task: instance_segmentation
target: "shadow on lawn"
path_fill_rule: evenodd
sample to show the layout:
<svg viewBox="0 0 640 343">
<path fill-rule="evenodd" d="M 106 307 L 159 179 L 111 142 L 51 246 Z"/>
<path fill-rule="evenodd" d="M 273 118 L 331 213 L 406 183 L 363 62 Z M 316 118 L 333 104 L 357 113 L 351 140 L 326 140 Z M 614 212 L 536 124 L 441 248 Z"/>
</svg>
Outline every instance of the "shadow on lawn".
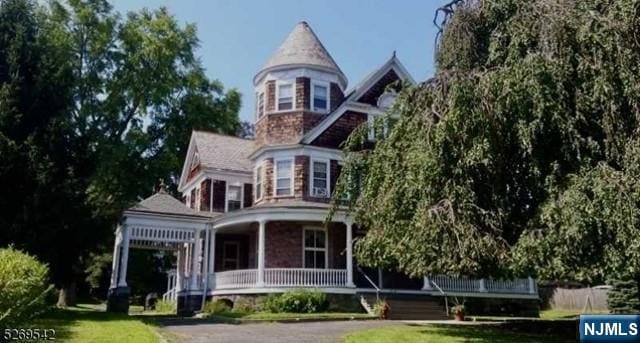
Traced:
<svg viewBox="0 0 640 343">
<path fill-rule="evenodd" d="M 419 331 L 424 334 L 436 334 L 445 337 L 457 338 L 462 339 L 466 342 L 485 343 L 511 343 L 515 341 L 520 343 L 555 342 L 574 342 L 576 338 L 571 338 L 571 333 L 567 336 L 563 335 L 549 335 L 541 334 L 543 331 L 536 334 L 519 332 L 506 324 L 487 324 L 476 326 L 446 325 L 434 325 Z M 421 327 L 420 325 L 409 324 L 410 326 Z"/>
</svg>

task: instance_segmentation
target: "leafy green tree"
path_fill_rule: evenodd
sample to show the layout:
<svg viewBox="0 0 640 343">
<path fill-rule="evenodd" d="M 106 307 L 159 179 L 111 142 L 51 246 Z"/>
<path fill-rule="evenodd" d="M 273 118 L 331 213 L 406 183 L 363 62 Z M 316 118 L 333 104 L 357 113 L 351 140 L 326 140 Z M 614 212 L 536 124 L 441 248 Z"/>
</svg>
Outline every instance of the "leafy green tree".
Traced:
<svg viewBox="0 0 640 343">
<path fill-rule="evenodd" d="M 336 194 L 351 193 L 349 204 L 357 221 L 367 228 L 367 235 L 356 243 L 355 255 L 361 263 L 398 269 L 411 275 L 440 274 L 471 276 L 496 276 L 527 275 L 595 282 L 616 271 L 638 272 L 637 246 L 639 197 L 635 171 L 640 110 L 640 66 L 638 0 L 547 1 L 488 0 L 484 1 L 453 1 L 439 10 L 435 19 L 442 28 L 437 44 L 437 73 L 433 78 L 413 88 L 407 87 L 401 92 L 391 112 L 400 118 L 386 138 L 380 136 L 374 148 L 369 150 L 364 127 L 353 134 L 346 143 L 346 161 Z M 360 192 L 348 189 L 358 183 Z M 382 135 L 381 123 L 375 123 Z"/>
<path fill-rule="evenodd" d="M 129 13 L 123 17 L 105 0 L 70 0 L 64 3 L 53 1 L 46 6 L 27 0 L 1 0 L 0 5 L 0 181 L 0 245 L 12 243 L 49 263 L 53 280 L 62 291 L 59 301 L 61 305 L 73 304 L 75 284 L 93 259 L 88 254 L 112 251 L 113 227 L 122 210 L 151 192 L 158 178 L 166 179 L 174 191 L 192 128 L 234 134 L 239 128 L 238 114 L 241 97 L 236 90 L 225 91 L 219 81 L 209 79 L 194 52 L 199 45 L 194 24 L 181 26 L 165 8 Z"/>
</svg>

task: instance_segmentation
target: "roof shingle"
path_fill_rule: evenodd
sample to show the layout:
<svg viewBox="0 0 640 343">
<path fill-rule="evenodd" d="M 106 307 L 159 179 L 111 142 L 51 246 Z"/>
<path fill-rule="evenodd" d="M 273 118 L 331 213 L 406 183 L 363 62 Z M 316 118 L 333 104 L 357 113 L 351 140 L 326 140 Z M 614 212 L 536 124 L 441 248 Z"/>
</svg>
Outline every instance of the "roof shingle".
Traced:
<svg viewBox="0 0 640 343">
<path fill-rule="evenodd" d="M 199 155 L 200 163 L 205 167 L 224 170 L 247 172 L 252 172 L 252 164 L 248 157 L 253 151 L 255 147 L 253 140 L 246 139 L 202 131 L 193 131 L 196 147 Z"/>
</svg>

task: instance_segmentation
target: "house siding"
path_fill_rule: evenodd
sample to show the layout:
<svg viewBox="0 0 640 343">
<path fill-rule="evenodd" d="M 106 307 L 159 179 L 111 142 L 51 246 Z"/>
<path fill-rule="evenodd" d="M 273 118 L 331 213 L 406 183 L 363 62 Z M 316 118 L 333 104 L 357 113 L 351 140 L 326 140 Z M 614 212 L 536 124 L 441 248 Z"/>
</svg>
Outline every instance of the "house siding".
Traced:
<svg viewBox="0 0 640 343">
<path fill-rule="evenodd" d="M 326 130 L 310 144 L 312 145 L 330 148 L 339 149 L 341 145 L 357 127 L 367 122 L 367 114 L 351 111 L 347 111 L 339 118 Z"/>
</svg>

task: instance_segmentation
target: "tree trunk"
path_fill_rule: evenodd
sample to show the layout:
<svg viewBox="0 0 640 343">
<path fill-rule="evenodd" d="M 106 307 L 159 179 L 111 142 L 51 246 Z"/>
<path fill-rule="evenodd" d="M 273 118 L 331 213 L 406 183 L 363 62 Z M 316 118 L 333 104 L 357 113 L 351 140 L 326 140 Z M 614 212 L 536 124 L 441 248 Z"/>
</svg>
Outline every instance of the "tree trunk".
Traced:
<svg viewBox="0 0 640 343">
<path fill-rule="evenodd" d="M 58 307 L 67 307 L 76 306 L 76 282 L 70 282 L 63 285 L 61 289 L 59 290 L 59 294 L 57 304 Z"/>
</svg>

